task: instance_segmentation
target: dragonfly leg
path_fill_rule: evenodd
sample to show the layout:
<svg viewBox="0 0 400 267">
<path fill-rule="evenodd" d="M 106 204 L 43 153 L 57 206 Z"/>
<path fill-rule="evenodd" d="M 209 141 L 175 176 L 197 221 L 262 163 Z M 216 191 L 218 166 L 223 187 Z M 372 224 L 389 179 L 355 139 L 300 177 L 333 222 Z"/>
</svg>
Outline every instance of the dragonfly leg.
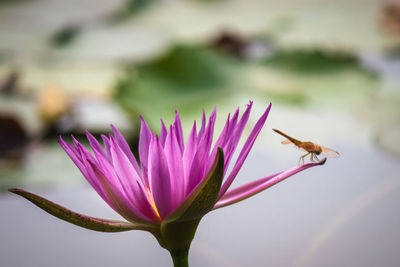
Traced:
<svg viewBox="0 0 400 267">
<path fill-rule="evenodd" d="M 303 155 L 299 158 L 299 166 L 301 161 L 304 165 L 304 157 L 305 157 L 310 154 L 309 152 Z"/>
<path fill-rule="evenodd" d="M 316 154 L 315 153 L 311 153 L 310 160 L 313 162 L 318 162 L 319 160 Z"/>
</svg>

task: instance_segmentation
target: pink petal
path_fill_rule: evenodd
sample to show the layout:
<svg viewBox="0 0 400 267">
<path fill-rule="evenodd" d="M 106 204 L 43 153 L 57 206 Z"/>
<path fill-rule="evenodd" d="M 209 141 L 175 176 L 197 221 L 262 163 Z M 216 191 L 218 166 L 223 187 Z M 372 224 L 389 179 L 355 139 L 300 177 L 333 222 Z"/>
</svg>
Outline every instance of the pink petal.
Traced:
<svg viewBox="0 0 400 267">
<path fill-rule="evenodd" d="M 106 154 L 104 150 L 95 137 L 87 131 L 86 130 L 86 135 L 89 141 L 91 147 L 93 151 L 95 150 L 101 154 L 105 157 L 106 157 Z"/>
<path fill-rule="evenodd" d="M 237 108 L 231 120 L 230 121 L 229 128 L 228 132 L 231 132 L 232 133 L 236 127 L 238 118 L 239 116 L 239 108 Z"/>
<path fill-rule="evenodd" d="M 214 158 L 215 158 L 218 147 L 222 148 L 223 149 L 230 137 L 230 136 L 228 133 L 229 126 L 230 120 L 230 114 L 229 114 L 225 125 L 217 141 L 214 146 L 213 150 L 210 156 L 210 159 L 208 163 L 208 168 L 210 168 L 210 167 L 213 163 L 211 159 Z M 227 165 L 224 165 L 224 170 L 226 166 Z"/>
<path fill-rule="evenodd" d="M 189 135 L 186 145 L 184 149 L 183 157 L 184 179 L 183 186 L 184 190 L 183 194 L 184 196 L 188 195 L 186 190 L 188 186 L 188 181 L 193 159 L 195 155 L 197 148 L 197 139 L 196 120 L 193 125 L 192 129 Z"/>
<path fill-rule="evenodd" d="M 142 181 L 139 175 L 133 167 L 131 163 L 127 157 L 122 150 L 115 141 L 114 139 L 111 139 L 111 149 L 112 161 L 115 173 L 119 180 L 126 195 L 137 208 L 144 214 L 148 217 L 154 220 L 157 216 L 151 204 L 147 193 L 142 185 Z"/>
<path fill-rule="evenodd" d="M 178 142 L 180 149 L 182 155 L 184 148 L 184 146 L 183 133 L 181 121 L 179 115 L 177 111 L 175 109 L 175 119 L 173 125 L 173 130 L 174 128 L 176 138 Z"/>
<path fill-rule="evenodd" d="M 228 151 L 228 147 L 231 139 L 236 128 L 238 118 L 239 114 L 239 108 L 237 108 L 233 116 L 229 121 L 226 133 L 226 137 L 223 143 L 221 143 L 220 147 L 223 149 L 224 155 L 226 155 Z M 224 176 L 227 169 L 228 165 L 227 157 L 225 156 L 225 161 L 224 165 L 225 167 L 224 172 Z M 215 150 L 217 147 L 217 143 L 214 148 Z"/>
<path fill-rule="evenodd" d="M 108 157 L 106 157 L 109 161 L 111 160 L 110 143 L 109 139 L 107 138 L 108 137 L 102 134 L 101 137 L 103 141 L 106 152 L 106 156 Z"/>
<path fill-rule="evenodd" d="M 78 149 L 67 143 L 60 137 L 59 142 L 61 146 L 78 168 L 89 183 L 96 191 L 102 198 L 106 200 L 103 190 L 100 183 L 98 182 L 97 178 L 92 176 L 87 170 L 84 163 L 83 162 L 81 154 Z"/>
<path fill-rule="evenodd" d="M 202 137 L 203 134 L 205 130 L 206 124 L 206 118 L 205 111 L 203 108 L 202 113 L 202 122 L 201 127 L 198 134 L 197 138 L 197 142 L 199 142 Z"/>
<path fill-rule="evenodd" d="M 59 139 L 59 143 L 61 146 L 71 159 L 81 171 L 85 176 L 85 172 L 86 173 L 83 165 L 81 161 L 82 161 L 82 159 L 78 150 L 72 145 L 64 141 L 60 135 Z"/>
<path fill-rule="evenodd" d="M 314 166 L 325 164 L 326 158 L 321 161 L 316 163 L 310 163 L 304 164 L 276 174 L 258 180 L 244 185 L 237 188 L 229 191 L 223 195 L 213 208 L 215 209 L 227 206 L 233 204 L 250 197 L 272 186 L 299 172 Z"/>
<path fill-rule="evenodd" d="M 177 139 L 175 135 L 175 131 L 172 130 L 173 126 L 171 126 L 167 136 L 164 148 L 165 154 L 169 168 L 169 172 L 171 179 L 171 192 L 172 196 L 173 208 L 175 208 L 183 199 L 183 188 L 184 184 L 183 171 L 183 166 L 181 152 Z"/>
<path fill-rule="evenodd" d="M 202 139 L 201 139 L 199 143 L 199 147 L 203 147 L 205 150 L 205 156 L 208 156 L 212 143 L 214 132 L 215 123 L 216 119 L 216 107 L 215 107 L 211 115 L 210 115 L 208 124 L 205 132 Z M 212 161 L 214 160 L 213 158 Z"/>
<path fill-rule="evenodd" d="M 149 146 L 152 134 L 147 124 L 144 120 L 142 116 L 140 116 L 141 122 L 140 134 L 139 139 L 139 155 L 143 177 L 145 184 L 148 188 L 149 185 L 148 176 L 148 166 L 149 150 Z"/>
<path fill-rule="evenodd" d="M 162 145 L 164 147 L 167 134 L 167 130 L 165 125 L 162 119 L 161 122 L 161 127 L 160 138 L 160 142 Z"/>
<path fill-rule="evenodd" d="M 116 142 L 128 158 L 137 173 L 140 173 L 140 169 L 136 160 L 128 144 L 125 139 L 122 135 L 114 125 L 111 125 Z"/>
<path fill-rule="evenodd" d="M 92 158 L 86 158 L 84 151 L 82 153 L 86 163 L 86 168 L 96 179 L 101 185 L 102 188 L 105 193 L 107 199 L 106 201 L 111 207 L 125 218 L 130 220 L 134 217 L 138 219 L 149 221 L 158 221 L 157 217 L 152 215 L 152 213 L 147 210 L 141 209 L 143 204 L 137 205 L 139 198 L 135 196 L 132 196 L 132 193 L 123 182 L 121 178 L 117 174 L 114 167 L 109 161 L 96 151 L 94 151 L 97 160 L 97 164 Z"/>
<path fill-rule="evenodd" d="M 93 175 L 96 175 L 99 180 L 102 184 L 105 193 L 109 201 L 107 202 L 110 206 L 112 208 L 123 217 L 129 221 L 135 222 L 139 220 L 153 221 L 138 210 L 132 203 L 123 191 L 114 184 L 109 182 L 111 178 L 106 178 L 106 176 L 91 160 L 87 160 L 85 163 L 87 169 L 93 173 Z"/>
<path fill-rule="evenodd" d="M 247 106 L 247 107 L 240 120 L 233 130 L 231 134 L 230 133 L 231 139 L 230 137 L 229 142 L 227 145 L 224 150 L 225 160 L 225 166 L 229 166 L 230 161 L 234 153 L 239 142 L 241 136 L 249 118 L 252 106 L 252 102 L 250 102 Z M 226 167 L 224 173 L 225 174 L 227 170 L 227 168 Z"/>
<path fill-rule="evenodd" d="M 159 141 L 156 137 L 153 137 L 150 142 L 149 155 L 149 169 L 148 169 L 150 188 L 154 201 L 161 218 L 166 218 L 172 210 L 172 205 L 171 186 L 168 165 L 163 149 Z"/>
<path fill-rule="evenodd" d="M 195 155 L 192 162 L 191 168 L 189 174 L 188 186 L 186 190 L 187 192 L 191 192 L 197 185 L 205 175 L 206 172 L 208 172 L 207 166 L 207 162 L 212 142 L 214 128 L 216 117 L 216 107 L 213 112 L 210 116 L 208 124 L 206 129 L 202 137 L 198 143 L 198 147 Z"/>
<path fill-rule="evenodd" d="M 257 122 L 245 143 L 232 170 L 230 174 L 222 186 L 221 189 L 219 197 L 220 198 L 223 196 L 228 189 L 232 183 L 243 164 L 255 141 L 267 118 L 271 107 L 271 103 L 264 113 Z"/>
</svg>

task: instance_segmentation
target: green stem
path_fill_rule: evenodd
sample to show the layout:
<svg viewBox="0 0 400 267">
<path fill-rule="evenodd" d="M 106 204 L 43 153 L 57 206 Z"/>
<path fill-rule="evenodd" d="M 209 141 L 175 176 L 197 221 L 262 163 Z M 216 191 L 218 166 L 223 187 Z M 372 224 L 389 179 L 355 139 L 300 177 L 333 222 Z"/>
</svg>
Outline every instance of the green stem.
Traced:
<svg viewBox="0 0 400 267">
<path fill-rule="evenodd" d="M 187 249 L 182 249 L 180 250 L 176 250 L 170 251 L 171 256 L 174 264 L 174 267 L 189 267 L 188 260 L 188 254 L 189 250 Z"/>
</svg>

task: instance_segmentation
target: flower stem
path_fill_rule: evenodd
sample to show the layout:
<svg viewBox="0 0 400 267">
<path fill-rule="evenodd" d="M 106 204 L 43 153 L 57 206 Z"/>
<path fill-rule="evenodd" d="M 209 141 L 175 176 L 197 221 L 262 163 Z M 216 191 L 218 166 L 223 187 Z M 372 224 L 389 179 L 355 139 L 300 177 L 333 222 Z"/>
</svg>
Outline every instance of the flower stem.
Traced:
<svg viewBox="0 0 400 267">
<path fill-rule="evenodd" d="M 187 249 L 183 249 L 179 250 L 175 250 L 171 251 L 170 252 L 174 265 L 174 267 L 187 267 L 189 266 L 188 261 L 188 254 L 189 250 Z"/>
</svg>

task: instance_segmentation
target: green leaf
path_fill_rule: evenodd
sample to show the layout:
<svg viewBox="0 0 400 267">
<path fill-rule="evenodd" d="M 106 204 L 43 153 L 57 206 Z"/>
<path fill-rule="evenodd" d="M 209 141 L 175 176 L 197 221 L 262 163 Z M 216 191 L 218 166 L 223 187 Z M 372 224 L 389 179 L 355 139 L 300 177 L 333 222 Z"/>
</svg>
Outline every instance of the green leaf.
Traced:
<svg viewBox="0 0 400 267">
<path fill-rule="evenodd" d="M 102 219 L 88 216 L 74 212 L 44 198 L 34 194 L 21 189 L 13 188 L 8 190 L 23 197 L 50 214 L 63 220 L 84 228 L 96 231 L 105 232 L 117 232 L 133 230 L 139 230 L 154 231 L 155 227 L 151 223 L 147 224 L 143 223 L 129 223 L 121 221 Z"/>
</svg>

